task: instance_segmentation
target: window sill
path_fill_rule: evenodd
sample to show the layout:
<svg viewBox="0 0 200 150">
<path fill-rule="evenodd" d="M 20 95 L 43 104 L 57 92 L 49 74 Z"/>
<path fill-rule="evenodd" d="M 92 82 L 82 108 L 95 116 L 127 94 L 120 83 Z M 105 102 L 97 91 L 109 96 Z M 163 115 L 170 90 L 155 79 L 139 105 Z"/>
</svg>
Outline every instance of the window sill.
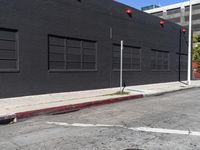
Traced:
<svg viewBox="0 0 200 150">
<path fill-rule="evenodd" d="M 123 69 L 123 72 L 141 72 L 143 70 L 139 69 Z M 119 72 L 121 70 L 119 69 L 114 69 L 111 71 L 115 72 Z"/>
<path fill-rule="evenodd" d="M 0 73 L 19 73 L 21 71 L 18 69 L 0 69 Z"/>
<path fill-rule="evenodd" d="M 49 73 L 65 73 L 78 72 L 98 72 L 98 70 L 96 69 L 94 70 L 48 70 Z"/>
<path fill-rule="evenodd" d="M 171 72 L 171 70 L 150 70 L 153 72 Z"/>
</svg>

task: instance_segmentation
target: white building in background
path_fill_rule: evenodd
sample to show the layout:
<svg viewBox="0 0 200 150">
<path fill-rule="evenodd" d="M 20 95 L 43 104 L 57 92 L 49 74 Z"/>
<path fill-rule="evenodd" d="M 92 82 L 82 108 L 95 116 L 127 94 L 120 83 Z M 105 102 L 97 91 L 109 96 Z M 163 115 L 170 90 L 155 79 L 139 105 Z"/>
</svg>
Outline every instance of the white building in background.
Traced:
<svg viewBox="0 0 200 150">
<path fill-rule="evenodd" d="M 188 27 L 189 25 L 189 1 L 185 2 L 175 4 L 162 7 L 152 9 L 144 11 L 146 12 L 162 18 L 166 20 L 168 20 L 181 25 L 185 27 Z M 193 8 L 192 27 L 194 34 L 196 34 L 200 36 L 200 0 L 193 0 L 192 5 L 193 3 Z"/>
</svg>

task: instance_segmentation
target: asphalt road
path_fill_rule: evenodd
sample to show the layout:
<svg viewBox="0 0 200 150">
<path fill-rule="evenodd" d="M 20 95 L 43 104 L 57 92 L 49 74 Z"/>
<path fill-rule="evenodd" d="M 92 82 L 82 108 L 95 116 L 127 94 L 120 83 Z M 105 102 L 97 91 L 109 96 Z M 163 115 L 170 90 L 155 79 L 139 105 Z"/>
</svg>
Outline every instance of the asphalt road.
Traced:
<svg viewBox="0 0 200 150">
<path fill-rule="evenodd" d="M 149 150 L 200 150 L 200 89 L 194 89 L 158 96 L 123 102 L 86 109 L 71 113 L 38 117 L 34 118 L 14 124 L 4 126 L 0 126 L 0 150 L 80 150 L 123 150 L 128 149 L 132 150 L 136 149 Z"/>
</svg>

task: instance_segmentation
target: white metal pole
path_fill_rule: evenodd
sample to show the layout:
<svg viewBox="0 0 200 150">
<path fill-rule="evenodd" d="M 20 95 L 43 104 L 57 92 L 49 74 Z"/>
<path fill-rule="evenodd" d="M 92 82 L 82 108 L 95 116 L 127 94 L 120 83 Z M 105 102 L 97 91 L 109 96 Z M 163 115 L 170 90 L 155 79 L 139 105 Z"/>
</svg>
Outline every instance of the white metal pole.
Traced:
<svg viewBox="0 0 200 150">
<path fill-rule="evenodd" d="M 120 92 L 122 92 L 122 88 L 123 76 L 123 41 L 121 41 L 121 48 L 120 61 Z"/>
<path fill-rule="evenodd" d="M 188 73 L 187 78 L 188 76 L 187 81 L 188 85 L 191 85 L 191 55 L 192 41 L 192 0 L 190 0 L 189 4 L 190 4 L 189 20 L 189 33 L 188 37 L 189 35 L 188 40 Z"/>
</svg>

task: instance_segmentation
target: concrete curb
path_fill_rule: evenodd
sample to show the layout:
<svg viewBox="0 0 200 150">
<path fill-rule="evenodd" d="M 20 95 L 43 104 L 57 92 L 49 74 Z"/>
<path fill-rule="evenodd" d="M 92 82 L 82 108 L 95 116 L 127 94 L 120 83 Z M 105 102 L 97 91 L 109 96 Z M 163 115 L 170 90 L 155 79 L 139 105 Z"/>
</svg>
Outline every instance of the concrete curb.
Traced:
<svg viewBox="0 0 200 150">
<path fill-rule="evenodd" d="M 62 112 L 72 112 L 70 111 L 78 110 L 94 106 L 96 106 L 108 104 L 124 101 L 136 99 L 143 98 L 143 95 L 141 94 L 137 95 L 134 95 L 130 96 L 120 97 L 108 99 L 98 101 L 94 101 L 83 103 L 75 104 L 71 105 L 67 105 L 55 107 L 48 108 L 36 110 L 23 112 L 19 112 L 15 114 L 16 119 L 18 120 L 32 117 L 41 115 L 57 113 Z"/>
<path fill-rule="evenodd" d="M 180 91 L 193 89 L 196 88 L 200 88 L 195 86 L 195 87 L 186 88 L 174 90 L 173 91 L 161 92 L 149 94 L 143 94 L 133 95 L 122 97 L 113 98 L 102 100 L 97 101 L 93 101 L 82 103 L 69 105 L 65 105 L 56 107 L 52 107 L 48 108 L 35 110 L 22 112 L 18 112 L 15 114 L 8 115 L 4 116 L 0 116 L 0 125 L 3 124 L 8 124 L 12 122 L 16 122 L 17 120 L 24 119 L 36 116 L 48 114 L 58 114 L 64 112 L 64 113 L 71 112 L 82 109 L 95 106 L 110 104 L 125 101 L 132 100 L 141 98 L 146 97 L 155 96 L 159 96 L 164 94 L 176 92 Z"/>
<path fill-rule="evenodd" d="M 177 92 L 187 90 L 196 89 L 200 88 L 199 86 L 194 86 L 196 87 L 189 87 L 175 90 L 167 91 L 163 92 L 159 92 L 150 94 L 143 94 L 144 97 L 159 96 L 166 94 Z"/>
</svg>

